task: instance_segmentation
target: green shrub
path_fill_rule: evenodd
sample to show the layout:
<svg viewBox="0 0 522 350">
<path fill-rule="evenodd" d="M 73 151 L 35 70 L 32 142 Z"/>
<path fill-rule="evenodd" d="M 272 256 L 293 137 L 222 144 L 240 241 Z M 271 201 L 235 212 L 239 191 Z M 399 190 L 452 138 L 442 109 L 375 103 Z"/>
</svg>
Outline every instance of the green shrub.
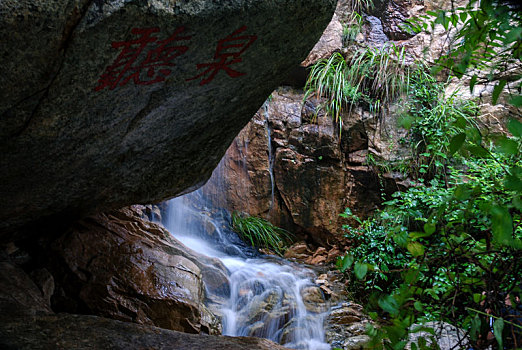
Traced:
<svg viewBox="0 0 522 350">
<path fill-rule="evenodd" d="M 275 226 L 269 222 L 261 218 L 250 216 L 242 216 L 237 213 L 232 213 L 232 227 L 240 236 L 245 242 L 256 248 L 267 248 L 275 252 L 279 255 L 283 254 L 286 247 L 292 240 L 292 235 L 287 231 L 281 228 Z"/>
<path fill-rule="evenodd" d="M 350 209 L 347 208 L 344 213 L 340 214 L 342 217 L 354 219 L 358 222 L 359 226 L 344 225 L 345 237 L 348 238 L 352 247 L 347 255 L 338 260 L 337 264 L 341 271 L 345 272 L 348 267 L 355 263 L 360 271 L 359 276 L 366 268 L 366 274 L 361 279 L 355 278 L 352 274 L 349 286 L 349 291 L 353 298 L 362 303 L 366 303 L 369 297 L 368 290 L 376 290 L 383 291 L 393 289 L 398 286 L 396 283 L 398 277 L 408 261 L 407 255 L 407 251 L 396 245 L 391 239 L 391 235 L 389 235 L 389 227 L 376 218 L 370 218 L 363 221 L 358 218 L 351 213 Z M 355 268 L 353 271 L 355 275 Z"/>
<path fill-rule="evenodd" d="M 385 203 L 386 207 L 367 220 L 358 220 L 359 227 L 345 226 L 346 236 L 353 242 L 353 248 L 338 261 L 339 268 L 348 274 L 356 290 L 353 295 L 367 302 L 373 318 L 384 321 L 380 328 L 367 328 L 376 347 L 403 349 L 412 324 L 432 320 L 444 320 L 468 331 L 473 347 L 478 349 L 491 345 L 485 343 L 490 318 L 496 319 L 496 335 L 503 334 L 504 324 L 514 334 L 522 330 L 505 318 L 505 296 L 520 293 L 522 270 L 522 123 L 514 119 L 510 120 L 507 127 L 512 136 L 502 136 L 486 140 L 473 121 L 477 110 L 475 102 L 458 100 L 455 94 L 444 96 L 445 85 L 438 82 L 420 65 L 409 77 L 409 98 L 406 104 L 402 124 L 410 130 L 408 141 L 412 149 L 412 159 L 409 168 L 418 185 L 404 192 L 397 192 Z M 354 218 L 349 211 L 341 215 Z M 502 347 L 503 337 L 496 339 Z"/>
<path fill-rule="evenodd" d="M 361 15 L 356 12 L 352 12 L 349 18 L 347 23 L 343 26 L 342 39 L 343 46 L 348 46 L 351 42 L 355 41 L 358 34 L 362 32 L 363 19 Z"/>
<path fill-rule="evenodd" d="M 510 324 L 504 313 L 506 295 L 521 293 L 522 259 L 522 179 L 521 149 L 522 123 L 512 120 L 509 125 L 514 137 L 501 137 L 496 146 L 484 147 L 474 142 L 462 143 L 460 152 L 467 156 L 455 155 L 445 174 L 437 175 L 430 181 L 403 192 L 396 192 L 385 208 L 366 221 L 359 221 L 360 228 L 348 228 L 347 236 L 360 244 L 337 262 L 354 280 L 359 279 L 360 295 L 369 294 L 369 308 L 375 311 L 371 314 L 375 319 L 379 315 L 388 319 L 379 329 L 370 327 L 369 332 L 373 337 L 376 346 L 382 346 L 383 339 L 399 348 L 403 347 L 411 325 L 429 320 L 444 320 L 468 331 L 474 348 L 484 348 L 487 344 L 482 341 L 487 337 L 489 317 L 497 320 L 497 334 L 503 333 L 501 327 L 510 328 L 510 332 L 522 334 L 522 329 Z M 483 147 L 481 158 L 467 151 L 470 147 Z"/>
<path fill-rule="evenodd" d="M 438 82 L 429 73 L 426 67 L 420 65 L 410 75 L 408 90 L 408 96 L 401 119 L 401 124 L 409 130 L 409 141 L 412 151 L 410 171 L 413 178 L 432 178 L 436 174 L 442 174 L 446 172 L 448 163 L 448 156 L 451 138 L 461 132 L 462 128 L 468 125 L 475 128 L 474 119 L 478 111 L 477 105 L 472 99 L 462 100 L 457 97 L 458 89 L 448 96 L 444 93 L 446 84 Z"/>
</svg>

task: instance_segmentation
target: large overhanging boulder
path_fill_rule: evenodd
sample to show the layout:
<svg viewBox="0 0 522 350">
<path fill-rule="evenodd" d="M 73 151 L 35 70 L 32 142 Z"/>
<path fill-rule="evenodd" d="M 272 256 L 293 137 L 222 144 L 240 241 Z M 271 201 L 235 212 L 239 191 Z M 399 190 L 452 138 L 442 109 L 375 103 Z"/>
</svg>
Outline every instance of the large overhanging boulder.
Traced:
<svg viewBox="0 0 522 350">
<path fill-rule="evenodd" d="M 0 61 L 3 71 L 0 77 L 0 154 L 0 229 L 4 234 L 25 225 L 37 224 L 55 216 L 74 218 L 97 210 L 119 207 L 127 204 L 159 201 L 199 186 L 207 179 L 234 137 L 253 115 L 273 89 L 284 79 L 293 66 L 298 66 L 318 39 L 331 18 L 336 2 L 332 0 L 235 0 L 219 1 L 201 0 L 183 1 L 161 0 L 53 0 L 36 2 L 27 0 L 7 0 L 0 2 Z"/>
</svg>

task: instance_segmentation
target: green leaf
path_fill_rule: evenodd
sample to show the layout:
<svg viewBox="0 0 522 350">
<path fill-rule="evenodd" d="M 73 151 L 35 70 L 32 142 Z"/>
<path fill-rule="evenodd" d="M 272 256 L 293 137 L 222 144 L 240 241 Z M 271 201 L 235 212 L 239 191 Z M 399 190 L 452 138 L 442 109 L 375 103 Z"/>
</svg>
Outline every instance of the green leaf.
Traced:
<svg viewBox="0 0 522 350">
<path fill-rule="evenodd" d="M 368 314 L 373 321 L 374 319 L 374 321 L 378 319 L 378 314 L 375 312 L 369 312 Z M 368 325 L 373 326 L 370 323 L 367 323 L 367 327 Z"/>
<path fill-rule="evenodd" d="M 427 348 L 427 343 L 425 338 L 421 336 L 417 340 L 419 346 L 421 350 L 423 350 Z"/>
<path fill-rule="evenodd" d="M 507 33 L 504 39 L 504 43 L 507 44 L 522 39 L 522 28 L 520 27 L 516 27 Z"/>
<path fill-rule="evenodd" d="M 424 325 L 421 324 L 414 327 L 412 326 L 410 333 L 426 332 L 432 335 L 436 335 L 435 331 L 432 327 L 428 327 Z"/>
<path fill-rule="evenodd" d="M 450 140 L 449 151 L 450 155 L 451 155 L 458 151 L 462 146 L 466 138 L 466 134 L 464 133 L 460 133 L 456 135 Z"/>
<path fill-rule="evenodd" d="M 408 236 L 413 239 L 428 237 L 432 235 L 436 230 L 436 225 L 432 223 L 425 223 L 423 227 L 424 228 L 424 232 L 410 232 Z"/>
<path fill-rule="evenodd" d="M 464 129 L 466 127 L 467 123 L 466 118 L 460 116 L 456 118 L 455 122 L 455 126 L 461 129 Z"/>
<path fill-rule="evenodd" d="M 458 200 L 463 201 L 469 199 L 473 191 L 469 184 L 461 184 L 456 187 L 454 193 L 454 197 Z"/>
<path fill-rule="evenodd" d="M 424 233 L 425 231 L 428 235 L 432 235 L 434 233 L 437 228 L 437 226 L 433 223 L 427 222 L 426 224 L 425 222 L 423 229 L 424 227 Z"/>
<path fill-rule="evenodd" d="M 406 284 L 411 284 L 416 281 L 419 275 L 419 272 L 413 269 L 409 269 L 403 276 L 403 279 Z"/>
<path fill-rule="evenodd" d="M 474 85 L 475 87 L 478 78 L 477 74 L 474 74 L 471 79 L 470 82 L 470 93 L 473 93 Z"/>
<path fill-rule="evenodd" d="M 341 271 L 341 272 L 345 272 L 345 270 L 349 268 L 353 263 L 354 259 L 353 255 L 346 255 L 342 258 Z"/>
<path fill-rule="evenodd" d="M 363 279 L 365 277 L 368 270 L 368 268 L 367 264 L 356 262 L 354 268 L 354 272 L 355 276 L 359 279 Z"/>
<path fill-rule="evenodd" d="M 414 304 L 414 307 L 417 311 L 422 312 L 423 310 L 423 305 L 420 301 L 416 301 Z"/>
<path fill-rule="evenodd" d="M 503 344 L 502 333 L 504 326 L 504 322 L 502 318 L 498 318 L 493 324 L 493 329 L 495 337 L 499 346 L 499 349 L 503 349 Z"/>
<path fill-rule="evenodd" d="M 522 123 L 517 120 L 512 118 L 508 121 L 507 126 L 508 129 L 511 134 L 516 137 L 522 137 Z"/>
<path fill-rule="evenodd" d="M 395 350 L 400 350 L 404 349 L 407 343 L 407 341 L 405 340 L 401 340 L 403 341 L 400 341 L 392 345 L 392 349 Z"/>
<path fill-rule="evenodd" d="M 478 338 L 479 330 L 480 332 L 481 321 L 480 317 L 478 315 L 474 315 L 476 316 L 472 319 L 471 324 L 470 336 L 471 340 L 476 341 Z"/>
<path fill-rule="evenodd" d="M 474 293 L 473 296 L 473 301 L 477 304 L 478 304 L 483 300 L 484 300 L 486 296 L 484 294 L 478 293 Z"/>
<path fill-rule="evenodd" d="M 485 158 L 489 157 L 489 153 L 484 147 L 476 145 L 469 145 L 467 148 L 468 151 L 473 155 L 480 158 Z"/>
<path fill-rule="evenodd" d="M 512 238 L 513 231 L 512 218 L 507 208 L 496 205 L 490 209 L 492 226 L 493 236 L 494 241 L 500 244 L 505 245 L 511 245 L 513 241 L 513 236 Z"/>
<path fill-rule="evenodd" d="M 409 242 L 408 242 L 406 247 L 409 252 L 415 257 L 417 257 L 423 255 L 425 250 L 424 246 L 418 242 L 415 242 L 411 241 Z"/>
<path fill-rule="evenodd" d="M 496 145 L 497 144 L 496 150 L 501 153 L 508 155 L 516 155 L 518 152 L 518 143 L 515 141 L 508 138 L 504 136 L 502 136 L 497 139 Z"/>
<path fill-rule="evenodd" d="M 467 140 L 468 140 L 476 144 L 480 144 L 482 139 L 481 133 L 480 132 L 477 127 L 469 127 L 467 128 L 466 129 L 466 134 Z"/>
<path fill-rule="evenodd" d="M 522 191 L 522 179 L 515 175 L 509 174 L 505 176 L 504 181 L 504 186 L 509 190 L 518 191 Z"/>
<path fill-rule="evenodd" d="M 522 211 L 522 196 L 516 196 L 518 197 L 514 197 L 512 201 L 514 207 L 521 211 Z"/>
<path fill-rule="evenodd" d="M 397 302 L 393 297 L 389 295 L 386 295 L 381 297 L 378 301 L 378 305 L 386 312 L 387 312 L 393 316 L 397 315 L 399 311 L 399 306 Z"/>
<path fill-rule="evenodd" d="M 393 239 L 396 244 L 402 247 L 403 247 L 406 245 L 408 238 L 408 233 L 404 231 L 401 231 L 393 235 Z"/>
<path fill-rule="evenodd" d="M 497 102 L 499 96 L 507 82 L 506 80 L 500 80 L 498 84 L 494 87 L 492 95 L 492 104 L 496 106 Z"/>
<path fill-rule="evenodd" d="M 440 299 L 435 290 L 430 288 L 426 289 L 424 289 L 424 293 L 425 293 L 432 297 L 432 298 L 436 300 L 440 300 Z"/>
<path fill-rule="evenodd" d="M 425 233 L 427 233 L 429 235 L 433 234 L 436 230 L 436 225 L 433 223 L 425 223 L 423 227 Z"/>
<path fill-rule="evenodd" d="M 399 119 L 399 125 L 405 129 L 409 130 L 410 129 L 411 129 L 413 122 L 414 124 L 415 119 L 414 117 L 408 114 L 403 116 Z"/>
<path fill-rule="evenodd" d="M 427 237 L 431 236 L 431 234 L 425 232 L 421 232 L 415 231 L 414 232 L 410 232 L 408 235 L 411 239 L 415 240 L 415 239 Z"/>
<path fill-rule="evenodd" d="M 509 101 L 509 103 L 516 107 L 521 107 L 522 105 L 522 95 L 516 95 L 518 96 L 513 96 Z"/>
</svg>

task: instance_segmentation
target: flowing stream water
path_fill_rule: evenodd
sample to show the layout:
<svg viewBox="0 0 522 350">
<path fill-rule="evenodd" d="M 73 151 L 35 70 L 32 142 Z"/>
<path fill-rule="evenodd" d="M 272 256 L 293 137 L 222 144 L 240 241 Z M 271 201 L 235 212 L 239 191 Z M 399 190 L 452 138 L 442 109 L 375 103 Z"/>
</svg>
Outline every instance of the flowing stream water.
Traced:
<svg viewBox="0 0 522 350">
<path fill-rule="evenodd" d="M 262 255 L 242 242 L 236 234 L 229 229 L 227 222 L 230 219 L 226 211 L 210 208 L 204 199 L 201 189 L 196 192 L 168 201 L 168 211 L 165 225 L 175 238 L 196 252 L 219 259 L 228 271 L 229 288 L 223 293 L 218 312 L 222 318 L 223 334 L 231 336 L 253 336 L 267 338 L 291 348 L 316 350 L 331 349 L 324 339 L 324 320 L 327 310 L 321 291 L 313 282 L 315 276 L 314 272 L 298 264 L 276 257 Z"/>
</svg>

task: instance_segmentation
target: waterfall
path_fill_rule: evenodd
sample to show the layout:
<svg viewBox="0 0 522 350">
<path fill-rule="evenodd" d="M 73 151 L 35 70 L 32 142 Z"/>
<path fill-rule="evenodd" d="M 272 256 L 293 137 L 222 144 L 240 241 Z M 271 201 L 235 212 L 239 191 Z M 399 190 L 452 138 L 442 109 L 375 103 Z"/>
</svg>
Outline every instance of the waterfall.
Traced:
<svg viewBox="0 0 522 350">
<path fill-rule="evenodd" d="M 238 189 L 247 195 L 247 197 L 250 192 L 250 186 L 248 168 L 248 151 L 249 139 L 245 135 L 243 144 L 238 144 L 238 148 L 241 166 L 241 169 L 245 175 L 240 179 L 241 185 L 241 189 Z M 247 199 L 246 204 L 244 211 L 248 213 L 250 212 L 250 201 Z M 223 161 L 227 156 L 225 155 L 222 160 Z"/>
<path fill-rule="evenodd" d="M 228 270 L 230 287 L 222 297 L 219 313 L 222 319 L 224 335 L 235 336 L 253 336 L 267 338 L 290 348 L 315 350 L 330 349 L 329 345 L 324 341 L 324 330 L 323 325 L 327 310 L 321 291 L 312 281 L 315 276 L 314 272 L 304 267 L 277 257 L 261 255 L 241 241 L 236 234 L 229 229 L 226 211 L 210 208 L 203 198 L 202 189 L 195 192 L 169 201 L 165 225 L 174 237 L 198 253 L 219 259 Z"/>
<path fill-rule="evenodd" d="M 269 110 L 268 112 L 269 104 L 267 99 L 263 105 L 263 111 L 265 118 L 265 123 L 267 132 L 268 162 L 268 166 L 271 185 L 271 193 L 270 212 L 273 208 L 274 204 L 274 193 L 275 187 L 273 167 L 274 165 L 274 159 L 272 147 L 271 130 L 269 123 Z"/>
</svg>

